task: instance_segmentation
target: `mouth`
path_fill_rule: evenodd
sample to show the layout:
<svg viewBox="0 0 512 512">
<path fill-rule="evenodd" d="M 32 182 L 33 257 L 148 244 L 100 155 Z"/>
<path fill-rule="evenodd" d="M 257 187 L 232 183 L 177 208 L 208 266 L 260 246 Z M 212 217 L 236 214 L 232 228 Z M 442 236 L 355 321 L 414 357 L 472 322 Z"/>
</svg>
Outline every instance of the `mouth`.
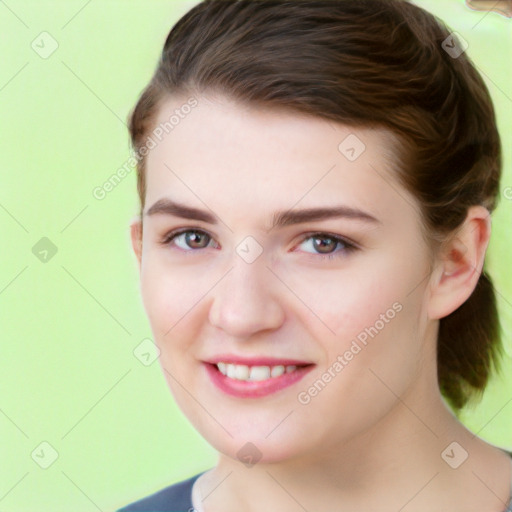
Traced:
<svg viewBox="0 0 512 512">
<path fill-rule="evenodd" d="M 205 369 L 213 383 L 222 391 L 232 396 L 243 398 L 256 398 L 275 393 L 296 383 L 312 370 L 315 364 L 292 360 L 260 359 L 242 363 L 239 358 L 235 363 L 232 358 L 224 358 L 214 362 L 204 362 Z"/>
</svg>

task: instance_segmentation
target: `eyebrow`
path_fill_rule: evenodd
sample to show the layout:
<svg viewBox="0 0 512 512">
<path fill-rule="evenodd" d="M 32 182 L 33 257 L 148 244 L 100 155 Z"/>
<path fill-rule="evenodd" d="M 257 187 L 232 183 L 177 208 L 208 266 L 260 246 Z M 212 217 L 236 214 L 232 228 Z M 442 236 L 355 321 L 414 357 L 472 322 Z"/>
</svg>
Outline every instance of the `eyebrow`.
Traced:
<svg viewBox="0 0 512 512">
<path fill-rule="evenodd" d="M 353 219 L 375 224 L 382 224 L 379 220 L 370 214 L 358 209 L 346 206 L 338 206 L 334 207 L 329 207 L 309 208 L 297 210 L 288 210 L 275 212 L 272 219 L 272 225 L 270 229 L 308 222 L 339 218 Z M 157 201 L 146 211 L 145 216 L 150 216 L 159 214 L 175 216 L 186 219 L 200 221 L 211 224 L 218 224 L 219 218 L 208 211 L 178 203 L 167 198 L 164 198 Z"/>
</svg>

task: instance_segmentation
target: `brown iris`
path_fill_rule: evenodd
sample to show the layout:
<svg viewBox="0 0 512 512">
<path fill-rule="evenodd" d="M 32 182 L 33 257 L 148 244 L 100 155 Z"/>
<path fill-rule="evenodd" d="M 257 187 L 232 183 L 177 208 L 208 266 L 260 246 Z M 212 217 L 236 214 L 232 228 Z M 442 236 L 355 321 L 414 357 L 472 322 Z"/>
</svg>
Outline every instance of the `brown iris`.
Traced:
<svg viewBox="0 0 512 512">
<path fill-rule="evenodd" d="M 209 242 L 209 236 L 203 233 L 196 231 L 185 232 L 185 240 L 187 245 L 192 248 L 203 248 L 207 246 Z M 206 240 L 206 244 L 201 246 L 201 239 Z"/>
<path fill-rule="evenodd" d="M 313 238 L 313 244 L 315 249 L 324 254 L 332 252 L 336 247 L 338 242 L 334 238 L 324 236 L 324 237 L 317 236 Z"/>
</svg>

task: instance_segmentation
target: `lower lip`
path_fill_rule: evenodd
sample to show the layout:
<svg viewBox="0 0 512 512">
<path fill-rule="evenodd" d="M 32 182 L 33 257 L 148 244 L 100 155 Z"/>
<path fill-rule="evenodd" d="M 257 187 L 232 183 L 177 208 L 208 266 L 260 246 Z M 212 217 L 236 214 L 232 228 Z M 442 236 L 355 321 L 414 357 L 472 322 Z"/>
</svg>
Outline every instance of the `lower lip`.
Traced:
<svg viewBox="0 0 512 512">
<path fill-rule="evenodd" d="M 204 363 L 207 373 L 214 384 L 222 391 L 229 395 L 241 398 L 255 398 L 267 396 L 288 387 L 301 380 L 307 373 L 313 369 L 314 364 L 303 367 L 299 367 L 291 373 L 285 373 L 281 376 L 260 381 L 244 381 L 232 379 L 222 374 L 216 364 Z"/>
</svg>

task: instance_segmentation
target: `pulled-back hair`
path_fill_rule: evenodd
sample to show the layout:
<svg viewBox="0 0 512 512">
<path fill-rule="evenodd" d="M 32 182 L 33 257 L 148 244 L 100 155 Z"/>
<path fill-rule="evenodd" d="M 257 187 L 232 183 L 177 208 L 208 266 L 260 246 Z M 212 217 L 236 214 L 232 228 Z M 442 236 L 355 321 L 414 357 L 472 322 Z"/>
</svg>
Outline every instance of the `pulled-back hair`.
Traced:
<svg viewBox="0 0 512 512">
<path fill-rule="evenodd" d="M 442 22 L 426 11 L 404 0 L 204 0 L 189 11 L 174 26 L 167 37 L 156 72 L 140 97 L 130 116 L 130 131 L 133 148 L 138 156 L 138 189 L 142 212 L 146 191 L 145 158 L 139 153 L 152 129 L 161 104 L 172 95 L 199 95 L 203 92 L 214 91 L 244 103 L 264 108 L 278 108 L 323 118 L 354 127 L 380 127 L 389 130 L 399 142 L 395 150 L 397 181 L 416 198 L 422 214 L 422 233 L 432 254 L 462 226 L 471 205 L 484 205 L 491 213 L 497 205 L 501 167 L 501 150 L 493 106 L 486 86 L 467 55 L 445 51 L 447 42 L 452 49 L 457 42 Z M 462 408 L 470 398 L 482 395 L 492 369 L 498 369 L 501 352 L 501 334 L 495 294 L 490 278 L 484 269 L 471 296 L 456 310 L 440 320 L 437 349 L 438 379 L 441 392 L 455 410 Z"/>
</svg>

